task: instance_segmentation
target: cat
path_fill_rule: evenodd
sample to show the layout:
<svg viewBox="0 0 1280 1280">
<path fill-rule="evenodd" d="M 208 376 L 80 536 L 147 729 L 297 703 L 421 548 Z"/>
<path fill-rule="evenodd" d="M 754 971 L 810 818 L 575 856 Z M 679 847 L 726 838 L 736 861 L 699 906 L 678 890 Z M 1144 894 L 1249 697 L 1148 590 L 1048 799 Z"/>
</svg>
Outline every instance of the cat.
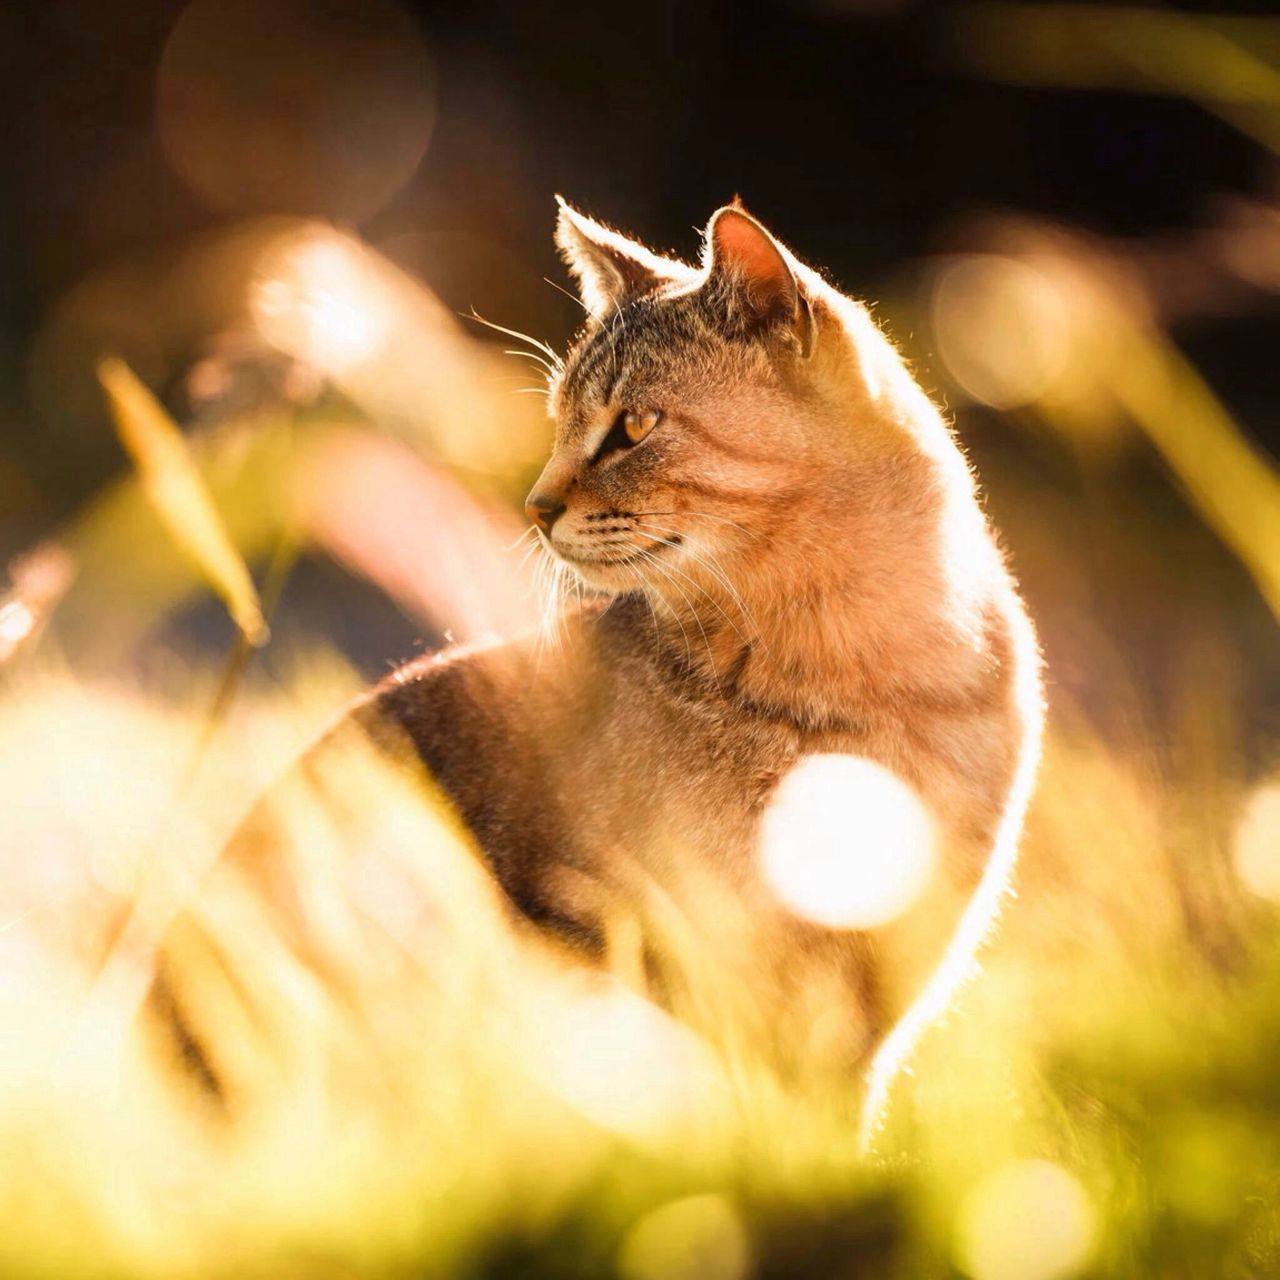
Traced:
<svg viewBox="0 0 1280 1280">
<path fill-rule="evenodd" d="M 650 930 L 656 902 L 673 907 L 722 968 L 759 1035 L 793 1058 L 837 1042 L 841 1064 L 870 1070 L 863 1124 L 873 1130 L 895 1075 L 924 1026 L 947 1005 L 996 915 L 1008 882 L 1038 758 L 1041 714 L 1040 661 L 1034 631 L 977 499 L 973 477 L 942 418 L 866 310 L 807 268 L 737 201 L 710 217 L 700 266 L 658 255 L 560 201 L 556 241 L 580 291 L 587 321 L 548 389 L 555 447 L 525 506 L 543 548 L 583 584 L 589 603 L 561 617 L 554 639 L 444 651 L 404 666 L 371 692 L 302 764 L 304 772 L 352 734 L 425 767 L 463 820 L 516 913 L 591 958 L 607 952 L 611 922 L 631 911 Z M 832 753 L 878 763 L 912 788 L 939 830 L 939 870 L 919 903 L 882 929 L 837 929 L 792 915 L 760 875 L 760 825 L 780 782 L 799 761 Z M 261 863 L 279 831 L 268 796 L 236 840 L 229 858 L 240 866 Z M 676 1004 L 684 977 L 650 948 L 638 971 L 653 998 Z M 849 829 L 849 859 L 868 833 Z"/>
</svg>

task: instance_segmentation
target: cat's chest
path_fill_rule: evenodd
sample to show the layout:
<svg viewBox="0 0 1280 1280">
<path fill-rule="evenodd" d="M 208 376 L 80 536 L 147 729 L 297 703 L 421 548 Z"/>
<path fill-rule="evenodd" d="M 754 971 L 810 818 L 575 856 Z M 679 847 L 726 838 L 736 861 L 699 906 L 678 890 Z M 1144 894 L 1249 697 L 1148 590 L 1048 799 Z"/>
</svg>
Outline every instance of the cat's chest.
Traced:
<svg viewBox="0 0 1280 1280">
<path fill-rule="evenodd" d="M 578 796 L 587 842 L 601 850 L 618 850 L 656 870 L 694 859 L 736 875 L 753 853 L 759 821 L 781 778 L 805 752 L 808 745 L 798 733 L 786 727 L 744 722 L 714 709 L 690 707 L 686 702 L 648 692 L 615 702 L 608 716 L 594 724 L 576 767 L 572 792 Z"/>
<path fill-rule="evenodd" d="M 983 789 L 979 766 L 989 753 L 992 726 L 968 723 L 949 713 L 944 728 L 960 745 L 949 755 L 933 741 L 940 736 L 922 721 L 909 727 L 892 706 L 876 712 L 866 704 L 823 729 L 806 728 L 800 713 L 788 714 L 779 697 L 773 707 L 699 683 L 658 662 L 640 641 L 649 635 L 620 629 L 596 634 L 600 641 L 564 708 L 564 784 L 556 789 L 568 805 L 566 817 L 588 862 L 608 861 L 617 856 L 658 871 L 698 863 L 726 871 L 735 879 L 749 878 L 757 860 L 759 826 L 783 779 L 805 758 L 820 754 L 839 754 L 869 760 L 906 782 L 938 819 L 964 825 L 986 824 L 985 810 L 972 822 L 966 806 Z M 773 694 L 786 694 L 785 681 Z"/>
</svg>

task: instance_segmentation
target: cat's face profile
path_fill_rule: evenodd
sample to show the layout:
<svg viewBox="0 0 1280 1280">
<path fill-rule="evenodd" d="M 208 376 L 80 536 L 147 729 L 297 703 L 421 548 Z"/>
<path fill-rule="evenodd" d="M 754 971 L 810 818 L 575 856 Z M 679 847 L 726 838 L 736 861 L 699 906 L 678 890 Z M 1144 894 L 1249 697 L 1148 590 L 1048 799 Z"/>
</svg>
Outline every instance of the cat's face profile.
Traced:
<svg viewBox="0 0 1280 1280">
<path fill-rule="evenodd" d="M 579 284 L 589 324 L 550 389 L 557 425 L 554 450 L 526 505 L 547 544 L 592 587 L 619 592 L 665 582 L 676 587 L 709 560 L 718 565 L 770 534 L 801 505 L 817 479 L 838 466 L 839 441 L 833 440 L 815 390 L 814 355 L 824 305 L 803 288 L 795 261 L 756 220 L 736 206 L 717 210 L 707 229 L 701 269 L 655 255 L 562 204 L 556 239 Z"/>
</svg>

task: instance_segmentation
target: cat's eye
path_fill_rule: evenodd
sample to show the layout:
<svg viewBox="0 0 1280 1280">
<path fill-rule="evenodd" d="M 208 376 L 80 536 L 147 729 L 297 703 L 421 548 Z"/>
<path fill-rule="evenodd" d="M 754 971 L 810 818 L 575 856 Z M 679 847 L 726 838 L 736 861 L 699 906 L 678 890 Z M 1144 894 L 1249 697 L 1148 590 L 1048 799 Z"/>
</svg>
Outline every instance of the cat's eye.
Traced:
<svg viewBox="0 0 1280 1280">
<path fill-rule="evenodd" d="M 661 411 L 651 408 L 640 410 L 624 410 L 618 414 L 596 452 L 593 461 L 597 461 L 616 451 L 630 448 L 642 442 L 657 426 L 662 416 Z"/>
<path fill-rule="evenodd" d="M 656 426 L 659 418 L 658 410 L 647 409 L 641 412 L 627 411 L 623 413 L 623 425 L 625 433 L 632 444 L 640 443 Z"/>
</svg>

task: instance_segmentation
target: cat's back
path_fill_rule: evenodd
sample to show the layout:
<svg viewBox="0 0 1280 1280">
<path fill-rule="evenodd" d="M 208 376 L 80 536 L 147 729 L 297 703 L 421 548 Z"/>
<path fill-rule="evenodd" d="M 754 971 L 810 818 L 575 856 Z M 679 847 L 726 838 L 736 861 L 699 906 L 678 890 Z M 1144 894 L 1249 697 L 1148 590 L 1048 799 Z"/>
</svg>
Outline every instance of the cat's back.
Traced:
<svg viewBox="0 0 1280 1280">
<path fill-rule="evenodd" d="M 581 743 L 607 715 L 611 694 L 606 665 L 597 656 L 592 615 L 566 619 L 557 638 L 532 635 L 508 642 L 456 647 L 403 665 L 356 705 L 334 732 L 343 740 L 357 732 L 382 758 L 400 763 L 444 796 L 519 911 L 535 921 L 565 927 L 547 884 L 546 866 L 553 857 L 569 864 L 580 860 L 582 843 L 574 817 L 569 776 Z"/>
</svg>

